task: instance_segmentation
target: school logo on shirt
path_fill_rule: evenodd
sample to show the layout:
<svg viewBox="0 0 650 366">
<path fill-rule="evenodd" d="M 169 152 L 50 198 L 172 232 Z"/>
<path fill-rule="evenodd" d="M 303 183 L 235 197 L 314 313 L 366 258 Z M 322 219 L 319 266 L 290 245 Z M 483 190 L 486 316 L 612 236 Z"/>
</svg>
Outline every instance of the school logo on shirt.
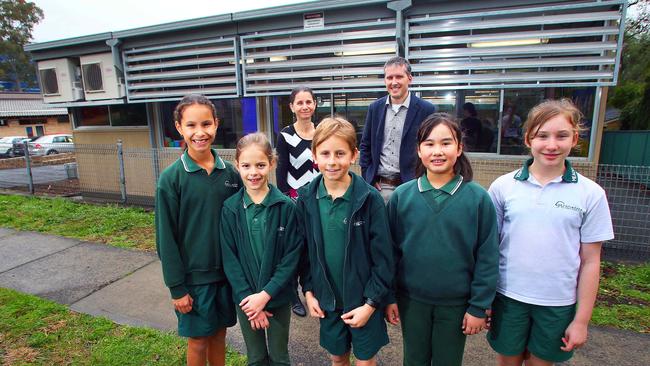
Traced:
<svg viewBox="0 0 650 366">
<path fill-rule="evenodd" d="M 224 187 L 233 188 L 238 188 L 238 183 L 230 183 L 227 179 L 224 184 L 226 186 Z"/>
<path fill-rule="evenodd" d="M 581 208 L 576 206 L 572 206 L 562 201 L 558 201 L 555 203 L 555 207 L 558 208 L 570 210 L 575 211 L 579 213 L 583 213 L 586 211 L 585 210 Z"/>
</svg>

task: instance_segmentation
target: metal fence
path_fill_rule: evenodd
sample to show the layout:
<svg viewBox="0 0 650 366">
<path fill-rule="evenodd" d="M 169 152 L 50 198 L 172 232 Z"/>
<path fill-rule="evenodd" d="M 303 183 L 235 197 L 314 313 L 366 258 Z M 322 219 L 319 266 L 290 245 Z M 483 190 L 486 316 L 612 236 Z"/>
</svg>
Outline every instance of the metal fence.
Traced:
<svg viewBox="0 0 650 366">
<path fill-rule="evenodd" d="M 181 155 L 182 150 L 168 148 L 158 149 L 134 148 L 118 144 L 108 145 L 76 145 L 74 154 L 62 154 L 58 156 L 0 159 L 0 189 L 15 191 L 68 196 L 82 196 L 85 200 L 128 204 L 153 207 L 156 183 L 161 172 Z M 650 260 L 650 167 L 611 165 L 595 165 L 585 162 L 577 162 L 573 165 L 584 175 L 596 180 L 606 190 L 613 219 L 616 239 L 605 243 L 605 256 L 638 260 Z M 498 176 L 516 168 L 522 162 L 515 160 L 480 158 L 471 157 L 476 181 L 486 187 Z M 234 161 L 234 150 L 219 150 L 220 157 L 229 161 Z M 354 165 L 353 170 L 359 173 L 359 167 Z M 31 175 L 32 184 L 28 183 Z M 276 181 L 272 175 L 271 182 Z"/>
</svg>

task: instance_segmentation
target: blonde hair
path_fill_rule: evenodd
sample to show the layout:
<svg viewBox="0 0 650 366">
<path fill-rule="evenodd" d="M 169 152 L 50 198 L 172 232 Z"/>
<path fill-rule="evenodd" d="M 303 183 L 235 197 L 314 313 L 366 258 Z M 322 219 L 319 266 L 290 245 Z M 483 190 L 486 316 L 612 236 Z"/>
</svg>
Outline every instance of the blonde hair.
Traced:
<svg viewBox="0 0 650 366">
<path fill-rule="evenodd" d="M 311 148 L 314 155 L 318 146 L 328 139 L 334 136 L 339 137 L 346 141 L 352 152 L 356 151 L 356 131 L 352 124 L 343 118 L 336 116 L 331 116 L 323 119 L 317 126 L 312 140 L 312 144 Z"/>
<path fill-rule="evenodd" d="M 559 100 L 546 100 L 540 103 L 531 109 L 524 124 L 524 130 L 525 142 L 529 144 L 531 139 L 535 138 L 539 130 L 545 122 L 559 115 L 564 116 L 572 126 L 575 132 L 579 132 L 585 129 L 584 128 L 581 123 L 583 115 L 571 100 L 566 98 L 563 98 Z"/>
<path fill-rule="evenodd" d="M 269 160 L 269 162 L 273 162 L 275 160 L 275 156 L 271 145 L 267 137 L 263 133 L 255 132 L 244 136 L 237 142 L 235 156 L 235 160 L 238 161 L 242 151 L 246 148 L 252 145 L 256 145 L 260 147 Z"/>
</svg>

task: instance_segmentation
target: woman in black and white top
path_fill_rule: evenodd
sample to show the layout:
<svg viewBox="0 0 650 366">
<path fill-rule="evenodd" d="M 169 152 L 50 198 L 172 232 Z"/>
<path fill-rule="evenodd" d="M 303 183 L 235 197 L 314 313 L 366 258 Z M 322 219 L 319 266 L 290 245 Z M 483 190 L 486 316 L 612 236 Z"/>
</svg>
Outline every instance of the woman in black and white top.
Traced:
<svg viewBox="0 0 650 366">
<path fill-rule="evenodd" d="M 318 172 L 313 160 L 311 149 L 311 144 L 315 129 L 312 118 L 316 109 L 316 97 L 310 88 L 302 86 L 294 89 L 289 96 L 290 107 L 295 116 L 295 123 L 283 128 L 278 136 L 276 147 L 278 156 L 278 163 L 276 172 L 277 186 L 283 193 L 295 199 L 297 195 L 297 189 L 309 183 Z"/>
<path fill-rule="evenodd" d="M 311 148 L 312 139 L 315 131 L 315 127 L 312 118 L 316 109 L 316 97 L 310 88 L 302 86 L 293 89 L 289 97 L 290 107 L 295 117 L 294 123 L 282 129 L 278 137 L 276 147 L 278 158 L 278 162 L 276 170 L 277 187 L 285 194 L 294 199 L 298 197 L 297 190 L 311 181 L 319 173 L 314 163 Z M 291 310 L 298 316 L 306 317 L 306 311 L 296 291 Z M 294 288 L 298 287 L 296 281 Z"/>
</svg>

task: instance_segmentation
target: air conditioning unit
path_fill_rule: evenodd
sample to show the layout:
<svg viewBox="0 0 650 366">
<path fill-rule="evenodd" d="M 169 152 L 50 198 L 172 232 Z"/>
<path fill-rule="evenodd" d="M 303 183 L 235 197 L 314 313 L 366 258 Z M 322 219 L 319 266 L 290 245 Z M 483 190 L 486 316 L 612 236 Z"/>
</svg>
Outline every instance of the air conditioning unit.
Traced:
<svg viewBox="0 0 650 366">
<path fill-rule="evenodd" d="M 80 60 L 84 90 L 86 100 L 94 100 L 117 99 L 124 97 L 124 87 L 116 73 L 115 67 L 113 61 L 113 57 L 111 53 L 104 53 L 100 54 L 81 56 Z"/>
<path fill-rule="evenodd" d="M 83 99 L 84 95 L 78 71 L 78 64 L 72 59 L 62 58 L 64 59 L 56 59 L 41 61 L 38 62 L 38 66 L 39 76 L 43 98 L 45 103 L 50 103 L 71 102 Z"/>
</svg>

